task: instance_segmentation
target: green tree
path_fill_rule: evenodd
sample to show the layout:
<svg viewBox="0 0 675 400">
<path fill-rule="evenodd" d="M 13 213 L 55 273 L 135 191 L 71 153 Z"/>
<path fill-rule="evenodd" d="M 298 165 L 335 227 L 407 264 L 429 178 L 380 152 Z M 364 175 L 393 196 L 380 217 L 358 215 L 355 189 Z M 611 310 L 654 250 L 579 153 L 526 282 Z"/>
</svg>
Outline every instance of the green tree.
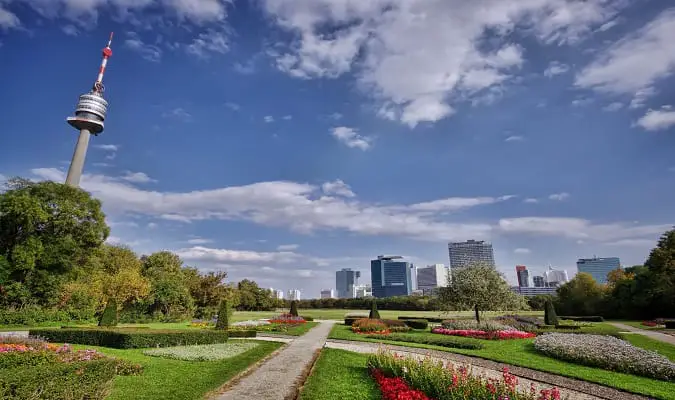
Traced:
<svg viewBox="0 0 675 400">
<path fill-rule="evenodd" d="M 536 295 L 534 296 L 528 297 L 527 300 L 528 304 L 532 310 L 536 310 L 540 311 L 545 309 L 545 304 L 547 300 L 552 300 L 553 296 L 547 295 Z"/>
<path fill-rule="evenodd" d="M 256 282 L 246 279 L 244 279 L 238 283 L 237 289 L 239 300 L 239 305 L 237 309 L 247 311 L 264 311 L 273 309 L 277 302 L 273 299 L 270 291 L 259 287 Z"/>
<path fill-rule="evenodd" d="M 113 327 L 117 325 L 118 321 L 118 306 L 114 298 L 108 299 L 108 301 L 99 321 L 99 326 L 106 327 Z"/>
<path fill-rule="evenodd" d="M 229 300 L 225 299 L 221 302 L 219 310 L 218 317 L 215 329 L 220 330 L 228 330 L 229 326 L 229 322 L 231 318 L 232 314 L 232 309 L 230 306 Z"/>
<path fill-rule="evenodd" d="M 298 314 L 297 302 L 298 301 L 292 300 L 290 306 L 290 315 L 296 317 L 300 314 Z"/>
<path fill-rule="evenodd" d="M 636 289 L 643 297 L 642 302 L 646 303 L 647 307 L 645 314 L 651 317 L 675 317 L 675 229 L 664 233 L 659 240 L 656 247 L 652 250 L 644 264 L 647 270 L 643 270 L 643 275 L 637 281 Z"/>
<path fill-rule="evenodd" d="M 599 315 L 602 309 L 605 292 L 603 286 L 599 285 L 589 273 L 578 273 L 574 278 L 557 289 L 556 307 L 561 315 L 576 315 L 580 316 Z"/>
<path fill-rule="evenodd" d="M 544 319 L 546 324 L 549 325 L 557 326 L 559 321 L 552 301 L 549 298 L 545 303 L 545 317 Z"/>
<path fill-rule="evenodd" d="M 216 272 L 210 272 L 206 274 L 200 274 L 196 268 L 185 268 L 184 273 L 188 283 L 190 295 L 192 296 L 196 308 L 195 315 L 198 318 L 210 318 L 215 315 L 222 300 L 227 298 L 232 306 L 233 303 L 232 288 L 228 286 L 224 282 L 228 274 L 224 271 Z"/>
<path fill-rule="evenodd" d="M 151 312 L 158 311 L 162 313 L 165 319 L 170 320 L 182 319 L 192 314 L 194 304 L 191 295 L 190 297 L 188 274 L 183 269 L 183 263 L 179 256 L 169 251 L 161 251 L 141 258 L 143 274 L 150 281 L 151 285 L 149 300 Z"/>
</svg>

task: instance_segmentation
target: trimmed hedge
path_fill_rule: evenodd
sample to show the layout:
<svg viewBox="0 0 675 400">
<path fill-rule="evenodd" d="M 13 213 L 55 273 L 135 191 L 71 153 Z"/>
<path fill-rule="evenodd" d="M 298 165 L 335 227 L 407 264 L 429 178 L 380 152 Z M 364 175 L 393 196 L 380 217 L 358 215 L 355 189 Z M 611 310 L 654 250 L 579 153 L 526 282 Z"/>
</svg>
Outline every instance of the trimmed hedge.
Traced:
<svg viewBox="0 0 675 400">
<path fill-rule="evenodd" d="M 3 369 L 0 373 L 0 399 L 26 400 L 43 399 L 94 400 L 103 399 L 108 395 L 113 380 L 116 374 L 116 359 L 102 359 L 92 361 L 69 363 L 54 363 L 35 366 Z"/>
<path fill-rule="evenodd" d="M 431 336 L 415 334 L 396 333 L 392 333 L 388 335 L 366 335 L 366 337 L 381 340 L 387 340 L 411 343 L 425 344 L 451 348 L 468 349 L 475 350 L 484 348 L 483 344 L 478 340 L 453 337 L 449 336 Z"/>
<path fill-rule="evenodd" d="M 228 332 L 224 331 L 208 330 L 158 330 L 144 329 L 140 330 L 130 329 L 38 329 L 29 331 L 29 335 L 43 338 L 51 342 L 89 345 L 123 349 L 176 346 L 185 345 L 203 344 L 226 343 L 228 338 Z"/>
<path fill-rule="evenodd" d="M 349 314 L 344 316 L 344 325 L 349 326 L 353 325 L 353 323 L 357 320 L 367 318 L 369 317 L 366 315 L 359 315 Z"/>
<path fill-rule="evenodd" d="M 404 323 L 408 326 L 414 329 L 419 329 L 424 330 L 428 328 L 428 320 L 424 319 L 415 319 L 411 320 L 403 320 Z"/>
<path fill-rule="evenodd" d="M 399 316 L 398 319 L 401 320 L 425 320 L 430 323 L 441 323 L 445 320 L 447 319 L 432 317 L 417 317 Z"/>
<path fill-rule="evenodd" d="M 560 325 L 560 324 L 555 326 L 555 329 L 562 330 L 580 330 L 581 328 L 581 326 L 577 325 Z"/>
<path fill-rule="evenodd" d="M 230 328 L 229 333 L 229 337 L 231 338 L 235 337 L 239 338 L 244 337 L 246 338 L 251 337 L 256 337 L 258 332 L 254 329 L 240 330 L 231 330 Z"/>
<path fill-rule="evenodd" d="M 569 320 L 581 322 L 604 322 L 604 318 L 601 316 L 560 316 L 557 318 L 564 320 Z"/>
<path fill-rule="evenodd" d="M 405 322 L 406 321 L 396 320 L 381 319 L 381 321 L 387 325 L 389 327 L 403 327 L 407 326 Z"/>
<path fill-rule="evenodd" d="M 303 319 L 308 322 L 310 322 L 314 321 L 314 318 L 309 316 L 299 316 Z"/>
<path fill-rule="evenodd" d="M 666 321 L 664 322 L 666 330 L 667 329 L 675 329 L 675 320 L 669 320 L 671 321 Z"/>
</svg>

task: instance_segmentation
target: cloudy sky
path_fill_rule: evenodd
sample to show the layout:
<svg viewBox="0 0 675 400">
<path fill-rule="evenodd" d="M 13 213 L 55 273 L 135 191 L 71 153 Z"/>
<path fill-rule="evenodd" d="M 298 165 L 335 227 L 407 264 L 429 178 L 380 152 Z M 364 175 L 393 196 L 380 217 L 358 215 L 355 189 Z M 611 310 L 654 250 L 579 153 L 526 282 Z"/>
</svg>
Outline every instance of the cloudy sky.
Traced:
<svg viewBox="0 0 675 400">
<path fill-rule="evenodd" d="M 116 34 L 105 80 L 110 109 L 104 134 L 91 139 L 82 186 L 102 200 L 112 231 L 111 242 L 128 244 L 141 254 L 165 248 L 178 252 L 186 262 L 206 270 L 225 269 L 232 280 L 251 278 L 268 287 L 303 290 L 303 297 L 317 297 L 321 288 L 334 287 L 334 271 L 345 266 L 361 270 L 369 282 L 369 259 L 380 254 L 399 254 L 418 264 L 448 263 L 447 241 L 474 239 L 492 240 L 499 268 L 514 282 L 514 264 L 525 264 L 537 273 L 550 263 L 574 272 L 577 257 L 619 256 L 625 266 L 642 262 L 658 236 L 675 222 L 675 77 L 675 4 L 663 0 L 0 0 L 0 180 L 14 175 L 62 181 L 78 135 L 64 121 L 73 111 L 78 95 L 90 89 L 110 30 Z"/>
</svg>

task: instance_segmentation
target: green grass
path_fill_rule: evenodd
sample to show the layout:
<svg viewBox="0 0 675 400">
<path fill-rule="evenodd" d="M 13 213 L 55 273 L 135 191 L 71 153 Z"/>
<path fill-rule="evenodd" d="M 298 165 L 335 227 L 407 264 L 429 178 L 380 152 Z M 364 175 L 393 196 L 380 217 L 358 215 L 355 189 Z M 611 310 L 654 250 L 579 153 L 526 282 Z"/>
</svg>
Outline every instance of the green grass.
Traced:
<svg viewBox="0 0 675 400">
<path fill-rule="evenodd" d="M 154 400 L 169 399 L 180 400 L 203 399 L 205 394 L 220 387 L 238 373 L 280 347 L 280 343 L 260 341 L 258 346 L 238 356 L 228 359 L 216 361 L 182 361 L 148 356 L 141 354 L 145 349 L 121 350 L 90 346 L 73 346 L 79 348 L 95 349 L 106 354 L 144 365 L 144 373 L 139 376 L 119 376 L 115 378 L 111 394 L 105 400 Z"/>
<path fill-rule="evenodd" d="M 318 322 L 308 321 L 308 322 L 294 326 L 290 327 L 286 332 L 278 332 L 285 335 L 294 336 L 301 336 L 308 332 L 309 330 L 313 328 L 319 324 Z M 269 332 L 272 333 L 278 333 L 276 332 Z"/>
<path fill-rule="evenodd" d="M 651 327 L 643 325 L 642 326 L 642 321 L 631 321 L 618 320 L 614 321 L 610 321 L 618 323 L 645 330 L 665 330 L 664 326 Z"/>
<path fill-rule="evenodd" d="M 622 335 L 623 339 L 638 347 L 656 352 L 662 355 L 675 362 L 675 346 L 670 344 L 666 343 L 653 339 L 641 334 L 635 333 L 633 334 L 626 334 Z"/>
<path fill-rule="evenodd" d="M 352 333 L 349 327 L 342 325 L 335 325 L 328 338 L 373 342 L 411 347 L 422 348 L 458 353 L 547 372 L 597 383 L 635 393 L 666 400 L 675 400 L 675 383 L 661 381 L 579 365 L 558 360 L 541 354 L 536 351 L 532 343 L 534 339 L 525 339 L 500 341 L 482 340 L 485 348 L 478 350 L 459 349 L 413 343 L 406 343 L 365 338 L 360 335 Z M 413 335 L 435 335 L 427 331 L 413 331 Z M 607 324 L 598 324 L 605 329 L 610 330 Z M 651 342 L 649 346 L 655 346 Z"/>
<path fill-rule="evenodd" d="M 369 375 L 366 366 L 367 355 L 355 353 L 334 349 L 323 349 L 312 373 L 306 382 L 299 396 L 299 400 L 379 400 L 382 396 L 376 383 Z"/>
</svg>

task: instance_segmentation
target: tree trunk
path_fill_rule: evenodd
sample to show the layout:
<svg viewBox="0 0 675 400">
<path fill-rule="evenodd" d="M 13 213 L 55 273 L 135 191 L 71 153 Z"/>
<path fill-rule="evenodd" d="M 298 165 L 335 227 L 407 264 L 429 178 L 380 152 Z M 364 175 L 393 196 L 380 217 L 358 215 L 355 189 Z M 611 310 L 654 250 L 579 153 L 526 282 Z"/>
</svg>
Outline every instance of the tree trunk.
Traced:
<svg viewBox="0 0 675 400">
<path fill-rule="evenodd" d="M 478 304 L 477 306 L 476 304 L 474 309 L 475 311 L 475 318 L 478 324 L 480 324 L 480 317 Z"/>
</svg>

